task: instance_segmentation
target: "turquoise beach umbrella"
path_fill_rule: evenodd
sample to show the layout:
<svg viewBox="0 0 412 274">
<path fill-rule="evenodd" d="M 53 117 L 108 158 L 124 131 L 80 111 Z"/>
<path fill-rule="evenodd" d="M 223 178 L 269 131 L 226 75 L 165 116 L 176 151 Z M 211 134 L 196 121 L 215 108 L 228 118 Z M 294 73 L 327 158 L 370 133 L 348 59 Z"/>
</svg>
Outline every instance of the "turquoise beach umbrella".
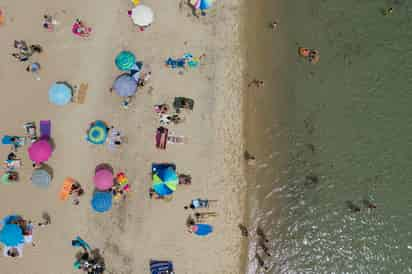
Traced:
<svg viewBox="0 0 412 274">
<path fill-rule="evenodd" d="M 90 128 L 87 135 L 87 139 L 90 143 L 95 144 L 101 144 L 105 143 L 106 139 L 107 139 L 108 131 L 107 125 L 102 121 L 100 120 L 98 120 L 94 122 Z"/>
<path fill-rule="evenodd" d="M 49 92 L 49 101 L 54 104 L 60 106 L 66 105 L 67 104 L 71 101 L 72 97 L 72 88 L 68 85 L 64 83 L 55 83 L 50 87 Z"/>
<path fill-rule="evenodd" d="M 0 233 L 0 242 L 4 244 L 6 246 L 16 246 L 20 244 L 24 243 L 24 239 L 23 232 L 19 225 L 15 224 L 5 224 L 1 230 Z"/>
<path fill-rule="evenodd" d="M 136 63 L 136 59 L 134 54 L 132 52 L 128 51 L 122 51 L 117 55 L 115 59 L 115 63 L 118 69 L 123 71 L 127 71 L 131 69 L 134 65 Z"/>
</svg>

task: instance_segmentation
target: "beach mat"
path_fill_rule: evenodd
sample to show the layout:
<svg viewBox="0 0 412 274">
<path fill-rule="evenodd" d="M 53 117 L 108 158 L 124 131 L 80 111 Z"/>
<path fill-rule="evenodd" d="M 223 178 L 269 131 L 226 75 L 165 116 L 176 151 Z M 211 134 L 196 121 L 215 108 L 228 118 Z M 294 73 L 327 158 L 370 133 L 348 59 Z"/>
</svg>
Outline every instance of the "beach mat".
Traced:
<svg viewBox="0 0 412 274">
<path fill-rule="evenodd" d="M 49 140 L 51 136 L 51 121 L 49 120 L 41 120 L 40 123 L 40 139 L 42 139 Z"/>
<path fill-rule="evenodd" d="M 71 190 L 72 186 L 75 182 L 76 181 L 72 178 L 68 177 L 64 180 L 63 185 L 59 193 L 59 196 L 60 200 L 67 200 L 70 195 Z"/>
<path fill-rule="evenodd" d="M 168 136 L 168 129 L 163 127 L 158 127 L 155 136 L 155 140 L 156 148 L 161 149 L 166 149 L 166 147 Z"/>
<path fill-rule="evenodd" d="M 79 104 L 84 104 L 85 102 L 88 88 L 88 84 L 86 83 L 81 83 L 79 89 L 75 92 L 75 96 L 73 98 L 73 102 Z"/>
</svg>

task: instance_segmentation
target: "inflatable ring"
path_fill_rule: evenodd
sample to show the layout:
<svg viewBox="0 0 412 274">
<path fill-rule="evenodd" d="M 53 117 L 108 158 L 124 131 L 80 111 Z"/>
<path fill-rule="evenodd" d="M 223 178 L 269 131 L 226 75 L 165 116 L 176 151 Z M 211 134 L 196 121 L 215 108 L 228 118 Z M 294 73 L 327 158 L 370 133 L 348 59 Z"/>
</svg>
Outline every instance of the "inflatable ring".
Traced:
<svg viewBox="0 0 412 274">
<path fill-rule="evenodd" d="M 299 46 L 298 51 L 299 55 L 303 57 L 308 57 L 311 51 L 308 48 L 300 47 Z"/>
<path fill-rule="evenodd" d="M 309 56 L 309 62 L 312 64 L 317 64 L 319 62 L 320 58 L 320 56 L 319 51 L 315 50 L 311 50 Z"/>
</svg>

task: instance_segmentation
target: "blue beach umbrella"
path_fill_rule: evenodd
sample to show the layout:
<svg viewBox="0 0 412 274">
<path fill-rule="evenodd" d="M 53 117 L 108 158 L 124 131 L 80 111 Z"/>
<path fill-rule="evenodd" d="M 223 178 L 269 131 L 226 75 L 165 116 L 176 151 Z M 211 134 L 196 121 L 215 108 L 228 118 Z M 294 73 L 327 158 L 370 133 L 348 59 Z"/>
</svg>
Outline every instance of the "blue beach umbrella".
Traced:
<svg viewBox="0 0 412 274">
<path fill-rule="evenodd" d="M 108 133 L 108 129 L 106 124 L 102 121 L 100 120 L 96 120 L 92 125 L 88 131 L 87 138 L 88 141 L 93 144 L 104 144 L 107 138 Z"/>
<path fill-rule="evenodd" d="M 123 71 L 127 71 L 131 69 L 134 65 L 136 61 L 135 55 L 132 52 L 128 51 L 121 51 L 116 57 L 115 59 L 115 63 L 118 69 Z"/>
<path fill-rule="evenodd" d="M 111 192 L 102 192 L 96 191 L 93 195 L 91 202 L 92 207 L 94 210 L 95 211 L 101 213 L 105 212 L 111 209 L 112 205 L 112 196 Z"/>
<path fill-rule="evenodd" d="M 153 180 L 152 187 L 157 194 L 161 196 L 164 196 L 172 194 L 176 190 L 178 183 L 178 178 L 176 173 L 172 167 L 161 167 L 163 168 L 159 168 L 154 172 L 153 173 L 152 178 Z"/>
<path fill-rule="evenodd" d="M 133 77 L 128 74 L 122 74 L 115 80 L 113 84 L 113 88 L 118 95 L 123 97 L 127 97 L 132 96 L 137 92 L 137 82 Z"/>
<path fill-rule="evenodd" d="M 4 225 L 0 232 L 0 242 L 7 246 L 16 246 L 24 242 L 23 232 L 19 225 L 15 224 L 8 224 Z"/>
<path fill-rule="evenodd" d="M 60 106 L 66 105 L 67 104 L 71 101 L 72 97 L 72 88 L 66 84 L 64 83 L 55 83 L 50 87 L 49 92 L 49 101 L 54 104 Z"/>
</svg>

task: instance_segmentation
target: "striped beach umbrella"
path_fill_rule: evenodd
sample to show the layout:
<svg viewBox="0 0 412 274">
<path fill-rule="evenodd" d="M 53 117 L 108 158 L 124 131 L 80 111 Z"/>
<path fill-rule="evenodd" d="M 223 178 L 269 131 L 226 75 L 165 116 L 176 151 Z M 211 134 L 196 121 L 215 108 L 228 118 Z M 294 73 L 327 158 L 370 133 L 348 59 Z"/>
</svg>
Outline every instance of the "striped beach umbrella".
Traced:
<svg viewBox="0 0 412 274">
<path fill-rule="evenodd" d="M 107 138 L 108 134 L 108 130 L 107 126 L 103 121 L 99 120 L 98 120 L 93 123 L 92 124 L 88 131 L 87 138 L 88 141 L 93 144 L 104 144 Z"/>
<path fill-rule="evenodd" d="M 72 88 L 68 85 L 64 83 L 55 83 L 50 87 L 49 92 L 49 101 L 54 104 L 60 106 L 66 105 L 67 104 L 71 101 L 72 97 Z"/>
<path fill-rule="evenodd" d="M 135 55 L 132 52 L 128 51 L 121 51 L 116 57 L 115 59 L 115 63 L 118 69 L 123 71 L 127 71 L 131 69 L 134 65 L 136 61 Z"/>
</svg>

